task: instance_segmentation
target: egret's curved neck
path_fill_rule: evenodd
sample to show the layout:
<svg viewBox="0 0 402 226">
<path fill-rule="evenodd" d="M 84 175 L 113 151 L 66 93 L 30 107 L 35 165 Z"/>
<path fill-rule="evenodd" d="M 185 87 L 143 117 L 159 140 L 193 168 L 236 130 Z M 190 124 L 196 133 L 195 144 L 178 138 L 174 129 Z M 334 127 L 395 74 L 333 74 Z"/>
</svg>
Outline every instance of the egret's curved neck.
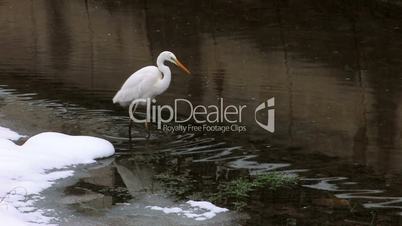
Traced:
<svg viewBox="0 0 402 226">
<path fill-rule="evenodd" d="M 169 67 L 164 64 L 165 60 L 163 56 L 160 55 L 157 59 L 157 65 L 158 69 L 162 72 L 163 76 L 160 82 L 161 87 L 162 85 L 163 91 L 168 88 L 169 85 L 171 80 L 171 72 Z"/>
</svg>

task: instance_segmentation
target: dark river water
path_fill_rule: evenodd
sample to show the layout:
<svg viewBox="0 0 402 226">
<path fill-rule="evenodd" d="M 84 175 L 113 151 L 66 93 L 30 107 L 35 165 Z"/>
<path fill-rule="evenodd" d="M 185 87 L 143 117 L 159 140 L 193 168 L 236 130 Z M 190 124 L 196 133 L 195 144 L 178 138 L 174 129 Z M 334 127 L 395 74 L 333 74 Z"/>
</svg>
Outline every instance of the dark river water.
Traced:
<svg viewBox="0 0 402 226">
<path fill-rule="evenodd" d="M 267 192 L 258 192 L 251 197 L 245 209 L 238 214 L 228 214 L 207 224 L 221 225 L 402 225 L 402 14 L 402 6 L 377 0 L 356 1 L 304 0 L 181 1 L 31 0 L 0 0 L 0 123 L 29 136 L 44 131 L 57 131 L 77 135 L 83 134 L 103 137 L 116 146 L 117 155 L 92 168 L 86 168 L 74 178 L 51 189 L 48 193 L 60 198 L 60 202 L 43 201 L 45 207 L 59 209 L 66 224 L 145 225 L 188 225 L 196 223 L 152 214 L 134 206 L 150 202 L 149 195 L 163 193 L 171 200 L 201 199 L 222 180 L 276 170 L 297 174 L 302 179 L 299 187 L 274 194 Z M 152 126 L 150 140 L 145 139 L 146 132 L 142 124 L 135 124 L 131 145 L 127 138 L 128 115 L 126 110 L 113 104 L 111 99 L 127 77 L 141 67 L 155 63 L 157 55 L 164 50 L 171 50 L 193 73 L 189 77 L 172 66 L 173 78 L 169 89 L 156 99 L 161 104 L 172 104 L 175 98 L 186 98 L 195 105 L 217 105 L 222 97 L 226 105 L 247 105 L 242 123 L 248 131 L 238 132 L 167 132 Z M 255 123 L 254 112 L 256 105 L 275 97 L 275 133 L 269 133 Z M 153 179 L 164 172 L 178 179 L 177 185 L 168 185 Z M 186 116 L 189 109 L 179 107 L 179 115 Z M 131 203 L 130 208 L 118 204 Z"/>
</svg>

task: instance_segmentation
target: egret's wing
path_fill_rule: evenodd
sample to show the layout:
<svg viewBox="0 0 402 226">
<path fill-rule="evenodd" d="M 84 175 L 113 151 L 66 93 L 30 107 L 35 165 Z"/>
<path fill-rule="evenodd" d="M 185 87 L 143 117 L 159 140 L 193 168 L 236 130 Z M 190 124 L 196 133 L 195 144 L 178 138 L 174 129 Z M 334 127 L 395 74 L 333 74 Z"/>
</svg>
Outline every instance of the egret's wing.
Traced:
<svg viewBox="0 0 402 226">
<path fill-rule="evenodd" d="M 130 76 L 125 82 L 117 93 L 113 99 L 113 103 L 119 103 L 123 105 L 127 105 L 134 100 L 140 98 L 144 98 L 149 97 L 148 94 L 152 93 L 152 90 L 155 84 L 162 76 L 162 75 L 158 68 L 154 66 L 147 66 L 137 71 Z"/>
</svg>

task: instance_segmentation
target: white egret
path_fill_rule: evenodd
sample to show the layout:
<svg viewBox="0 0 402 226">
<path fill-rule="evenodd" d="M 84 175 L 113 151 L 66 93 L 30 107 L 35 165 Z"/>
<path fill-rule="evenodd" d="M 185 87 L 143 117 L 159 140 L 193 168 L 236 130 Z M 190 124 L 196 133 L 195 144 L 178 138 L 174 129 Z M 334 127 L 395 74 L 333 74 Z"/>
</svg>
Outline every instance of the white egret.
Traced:
<svg viewBox="0 0 402 226">
<path fill-rule="evenodd" d="M 113 99 L 113 103 L 119 103 L 122 107 L 128 106 L 134 101 L 138 99 L 142 99 L 153 98 L 167 90 L 170 84 L 171 80 L 171 72 L 169 67 L 164 64 L 167 60 L 168 61 L 180 67 L 184 71 L 189 74 L 191 74 L 189 70 L 180 62 L 172 52 L 168 51 L 160 52 L 156 62 L 158 66 L 147 66 L 140 69 L 131 75 L 124 83 L 120 89 L 116 94 Z M 131 127 L 132 121 L 130 118 L 129 129 L 129 136 L 131 140 Z M 145 126 L 148 131 L 148 137 L 149 133 L 147 122 L 145 122 Z M 133 112 L 134 114 L 137 106 L 137 103 L 134 108 Z"/>
</svg>

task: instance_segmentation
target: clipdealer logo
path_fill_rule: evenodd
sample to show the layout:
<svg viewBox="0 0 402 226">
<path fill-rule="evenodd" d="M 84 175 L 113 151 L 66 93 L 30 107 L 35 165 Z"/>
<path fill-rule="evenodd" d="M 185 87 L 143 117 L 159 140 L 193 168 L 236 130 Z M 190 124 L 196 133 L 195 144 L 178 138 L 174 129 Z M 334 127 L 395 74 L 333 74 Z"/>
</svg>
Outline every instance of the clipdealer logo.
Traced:
<svg viewBox="0 0 402 226">
<path fill-rule="evenodd" d="M 244 111 L 248 107 L 245 105 L 224 105 L 224 101 L 223 98 L 219 98 L 219 103 L 216 105 L 193 105 L 188 99 L 175 99 L 173 105 L 158 105 L 155 99 L 146 98 L 148 99 L 139 99 L 135 100 L 130 104 L 129 111 L 130 118 L 136 123 L 156 123 L 158 129 L 162 129 L 166 132 L 219 132 L 223 133 L 231 131 L 234 132 L 242 132 L 247 131 L 246 125 L 241 125 Z M 275 109 L 273 109 L 275 104 L 275 98 L 274 97 L 265 101 L 256 107 L 254 113 L 254 119 L 258 126 L 267 131 L 273 133 L 275 130 Z M 135 111 L 137 105 L 146 105 L 146 111 L 145 118 L 137 118 Z M 256 118 L 263 110 L 267 110 L 267 122 L 261 122 Z M 189 109 L 189 113 L 183 116 L 179 117 L 178 112 L 179 107 L 184 107 Z M 196 124 L 191 124 L 192 121 Z"/>
<path fill-rule="evenodd" d="M 258 125 L 262 128 L 272 133 L 274 133 L 275 129 L 275 109 L 273 109 L 273 108 L 275 104 L 275 97 L 271 98 L 257 106 L 255 110 L 255 120 Z M 262 123 L 257 120 L 257 113 L 265 109 L 267 109 L 267 120 L 266 124 Z"/>
</svg>

